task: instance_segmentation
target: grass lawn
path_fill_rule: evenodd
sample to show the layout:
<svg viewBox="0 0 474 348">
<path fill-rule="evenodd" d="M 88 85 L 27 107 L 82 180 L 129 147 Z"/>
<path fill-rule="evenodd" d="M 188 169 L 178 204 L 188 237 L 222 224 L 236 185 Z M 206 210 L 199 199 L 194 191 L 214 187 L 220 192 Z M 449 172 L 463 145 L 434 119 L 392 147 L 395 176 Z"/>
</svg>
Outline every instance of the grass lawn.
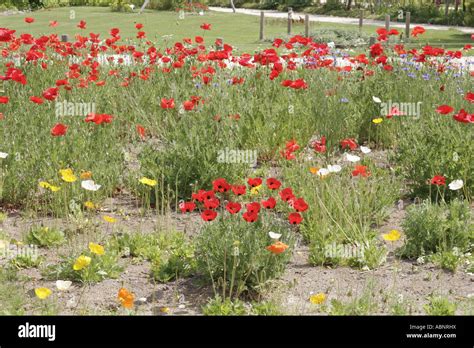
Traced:
<svg viewBox="0 0 474 348">
<path fill-rule="evenodd" d="M 24 23 L 23 19 L 26 15 L 15 15 L 2 17 L 1 26 L 17 30 L 18 33 L 30 33 L 34 35 L 55 33 L 73 35 L 78 33 L 87 34 L 91 32 L 100 33 L 103 37 L 108 36 L 108 31 L 113 27 L 119 27 L 123 38 L 134 38 L 136 31 L 134 24 L 139 22 L 145 25 L 144 29 L 149 39 L 166 40 L 171 44 L 185 37 L 203 36 L 208 40 L 214 41 L 218 37 L 231 44 L 240 52 L 244 51 L 248 52 L 266 47 L 258 41 L 259 23 L 259 18 L 249 15 L 208 12 L 204 16 L 192 15 L 187 15 L 184 20 L 179 20 L 177 12 L 167 12 L 147 11 L 141 15 L 134 13 L 119 13 L 111 12 L 109 8 L 95 7 L 73 7 L 69 8 L 58 8 L 38 11 L 28 15 L 37 19 L 31 24 Z M 417 42 L 423 44 L 439 45 L 451 49 L 460 49 L 463 45 L 472 41 L 469 35 L 456 30 L 438 31 L 431 30 L 426 32 Z M 282 20 L 269 19 L 265 28 L 265 37 L 271 39 L 286 35 L 286 22 Z M 357 26 L 327 23 L 311 23 L 311 29 L 341 29 L 354 30 L 357 34 Z M 304 32 L 303 24 L 293 24 L 293 32 L 296 34 Z M 198 28 L 204 22 L 212 24 L 212 31 L 204 31 Z M 87 21 L 87 30 L 82 30 L 76 27 L 77 23 L 83 19 Z M 364 31 L 370 34 L 374 33 L 376 26 L 364 26 Z M 48 26 L 49 20 L 56 20 L 60 23 L 55 29 Z M 71 11 L 75 12 L 75 18 L 70 19 Z M 172 35 L 171 38 L 163 39 L 164 35 Z"/>
</svg>

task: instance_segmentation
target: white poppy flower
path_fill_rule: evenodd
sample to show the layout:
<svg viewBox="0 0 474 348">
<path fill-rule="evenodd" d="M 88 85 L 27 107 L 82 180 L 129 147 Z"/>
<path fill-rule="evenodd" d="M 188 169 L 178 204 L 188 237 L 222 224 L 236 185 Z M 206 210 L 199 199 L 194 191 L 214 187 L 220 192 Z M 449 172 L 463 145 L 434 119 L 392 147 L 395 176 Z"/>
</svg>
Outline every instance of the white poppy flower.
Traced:
<svg viewBox="0 0 474 348">
<path fill-rule="evenodd" d="M 281 237 L 281 234 L 275 233 L 270 231 L 269 234 L 270 238 L 277 240 Z"/>
<path fill-rule="evenodd" d="M 356 155 L 352 155 L 348 153 L 345 154 L 345 159 L 350 162 L 354 162 L 353 163 L 360 161 L 360 157 Z"/>
<path fill-rule="evenodd" d="M 458 190 L 462 188 L 463 186 L 463 180 L 459 179 L 453 181 L 448 185 L 450 190 Z"/>
<path fill-rule="evenodd" d="M 5 159 L 8 155 L 8 153 L 0 152 L 0 157 L 1 159 Z"/>
<path fill-rule="evenodd" d="M 373 101 L 376 103 L 381 103 L 382 102 L 381 99 L 375 96 L 372 96 Z"/>
<path fill-rule="evenodd" d="M 57 280 L 56 282 L 56 286 L 58 290 L 65 291 L 69 289 L 72 284 L 72 282 L 71 281 L 67 281 Z"/>
<path fill-rule="evenodd" d="M 371 152 L 371 149 L 369 147 L 361 146 L 360 145 L 360 149 L 362 153 L 367 154 Z"/>
<path fill-rule="evenodd" d="M 343 168 L 339 165 L 328 165 L 327 169 L 328 169 L 329 172 L 334 173 L 340 172 L 342 169 Z"/>
<path fill-rule="evenodd" d="M 97 191 L 99 188 L 100 190 L 101 185 L 95 184 L 96 183 L 92 180 L 85 180 L 81 182 L 81 187 L 86 190 L 91 191 Z"/>
<path fill-rule="evenodd" d="M 318 170 L 317 174 L 322 177 L 326 176 L 326 175 L 330 174 L 329 170 L 325 168 L 322 168 Z"/>
</svg>

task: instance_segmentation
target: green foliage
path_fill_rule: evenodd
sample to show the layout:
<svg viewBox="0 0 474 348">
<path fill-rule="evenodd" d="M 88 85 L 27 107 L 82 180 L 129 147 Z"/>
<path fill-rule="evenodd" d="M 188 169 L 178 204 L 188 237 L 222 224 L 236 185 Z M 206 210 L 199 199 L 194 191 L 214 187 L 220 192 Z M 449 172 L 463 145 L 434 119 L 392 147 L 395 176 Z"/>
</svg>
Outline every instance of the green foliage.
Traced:
<svg viewBox="0 0 474 348">
<path fill-rule="evenodd" d="M 36 255 L 24 254 L 19 254 L 10 260 L 11 264 L 19 269 L 31 268 L 35 268 L 39 266 L 42 262 L 42 258 Z"/>
<path fill-rule="evenodd" d="M 233 316 L 254 315 L 261 316 L 280 315 L 281 313 L 277 306 L 271 302 L 260 302 L 248 304 L 238 299 L 230 300 L 231 299 L 222 300 L 221 297 L 217 296 L 209 300 L 207 304 L 202 307 L 203 314 L 209 316 Z"/>
<path fill-rule="evenodd" d="M 256 222 L 248 223 L 239 216 L 231 215 L 220 216 L 212 222 L 205 224 L 196 240 L 196 254 L 199 271 L 210 279 L 216 291 L 222 290 L 223 298 L 229 298 L 238 297 L 243 291 L 250 290 L 256 291 L 268 281 L 278 277 L 285 269 L 286 264 L 290 259 L 294 241 L 293 233 L 289 231 L 287 225 L 273 218 L 260 217 Z M 282 234 L 281 241 L 290 247 L 281 254 L 274 254 L 265 249 L 274 242 L 267 233 L 271 231 Z"/>
<path fill-rule="evenodd" d="M 433 204 L 427 201 L 419 205 L 414 205 L 408 208 L 407 214 L 402 226 L 406 236 L 405 245 L 401 248 L 400 253 L 403 257 L 413 259 L 421 256 L 439 252 L 450 252 L 454 247 L 458 248 L 460 252 L 464 252 L 468 251 L 474 238 L 474 232 L 471 214 L 468 203 L 457 200 L 453 200 L 450 204 Z"/>
<path fill-rule="evenodd" d="M 427 315 L 438 316 L 454 316 L 458 305 L 454 302 L 449 301 L 446 297 L 436 296 L 431 296 L 428 303 L 423 306 L 424 309 Z"/>
<path fill-rule="evenodd" d="M 26 243 L 40 246 L 45 247 L 57 246 L 63 244 L 65 241 L 65 237 L 63 232 L 57 228 L 53 227 L 39 226 L 32 226 L 27 234 L 25 239 Z"/>
<path fill-rule="evenodd" d="M 366 178 L 355 178 L 351 176 L 352 167 L 345 167 L 341 172 L 332 174 L 322 179 L 308 170 L 310 164 L 305 163 L 298 167 L 294 166 L 284 172 L 285 177 L 290 184 L 308 200 L 309 208 L 306 216 L 301 226 L 301 232 L 310 245 L 310 254 L 309 261 L 314 265 L 350 264 L 354 266 L 374 268 L 384 261 L 386 250 L 377 244 L 376 233 L 373 228 L 373 224 L 380 224 L 387 217 L 389 212 L 399 195 L 399 183 L 397 179 L 383 170 L 375 167 L 371 162 L 367 161 L 371 175 Z M 354 258 L 346 256 L 329 255 L 327 251 L 332 245 L 353 247 L 364 254 L 362 258 Z M 326 163 L 334 163 L 328 159 Z"/>
<path fill-rule="evenodd" d="M 442 251 L 432 255 L 431 260 L 433 262 L 443 269 L 448 270 L 454 273 L 462 263 L 464 259 L 464 257 L 457 248 L 453 248 L 453 250 L 449 251 Z"/>
<path fill-rule="evenodd" d="M 49 266 L 44 269 L 43 273 L 46 278 L 52 280 L 58 279 L 76 281 L 86 283 L 96 283 L 106 279 L 113 279 L 118 277 L 121 273 L 123 269 L 118 263 L 118 259 L 119 255 L 113 250 L 109 250 L 103 255 L 98 255 L 88 251 L 72 256 L 62 256 L 60 262 Z M 92 258 L 90 264 L 82 269 L 75 271 L 73 267 L 76 262 L 77 258 L 82 255 Z"/>
<path fill-rule="evenodd" d="M 161 232 L 148 234 L 138 233 L 130 234 L 126 233 L 118 236 L 114 236 L 111 242 L 111 248 L 123 254 L 148 260 L 152 263 L 151 268 L 151 273 L 154 278 L 161 282 L 168 282 L 180 277 L 187 277 L 194 273 L 196 265 L 194 254 L 194 246 L 186 237 L 182 232 Z"/>
</svg>

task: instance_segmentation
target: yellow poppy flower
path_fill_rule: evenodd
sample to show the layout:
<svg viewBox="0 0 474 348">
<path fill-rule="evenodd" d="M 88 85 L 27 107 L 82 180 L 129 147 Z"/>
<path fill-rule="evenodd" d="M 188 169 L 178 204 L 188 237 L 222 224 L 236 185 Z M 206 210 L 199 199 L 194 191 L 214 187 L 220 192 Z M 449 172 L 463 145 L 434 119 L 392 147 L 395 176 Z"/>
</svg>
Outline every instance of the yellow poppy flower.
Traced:
<svg viewBox="0 0 474 348">
<path fill-rule="evenodd" d="M 104 217 L 103 215 L 103 220 L 109 223 L 114 223 L 118 220 L 116 218 L 109 216 L 105 215 Z"/>
<path fill-rule="evenodd" d="M 82 171 L 80 175 L 80 178 L 83 180 L 90 179 L 92 176 L 92 172 L 90 171 Z"/>
<path fill-rule="evenodd" d="M 379 124 L 383 122 L 383 118 L 376 118 L 371 121 L 375 124 Z"/>
<path fill-rule="evenodd" d="M 48 183 L 48 182 L 43 181 L 39 183 L 39 186 L 43 188 L 51 190 L 52 192 L 56 192 L 60 190 L 60 187 L 55 186 Z"/>
<path fill-rule="evenodd" d="M 138 181 L 143 184 L 149 186 L 155 186 L 157 185 L 157 181 L 155 180 L 144 177 L 143 177 Z"/>
<path fill-rule="evenodd" d="M 105 253 L 104 248 L 104 247 L 98 244 L 97 244 L 90 242 L 89 245 L 89 250 L 93 253 L 99 255 L 103 255 Z"/>
<path fill-rule="evenodd" d="M 262 185 L 260 185 L 253 187 L 250 191 L 251 195 L 258 195 L 262 187 Z"/>
<path fill-rule="evenodd" d="M 52 292 L 50 289 L 46 288 L 36 288 L 35 291 L 36 296 L 40 299 L 43 300 L 49 297 L 52 293 Z"/>
<path fill-rule="evenodd" d="M 85 203 L 84 201 L 84 206 L 89 209 L 96 209 L 96 205 L 92 202 L 90 201 L 86 201 Z"/>
<path fill-rule="evenodd" d="M 73 266 L 73 268 L 76 272 L 77 271 L 81 270 L 87 267 L 91 262 L 91 258 L 87 256 L 81 255 L 76 260 Z"/>
<path fill-rule="evenodd" d="M 384 239 L 384 240 L 389 241 L 397 241 L 401 236 L 400 232 L 396 230 L 391 230 L 389 233 L 385 234 L 382 235 Z"/>
<path fill-rule="evenodd" d="M 63 169 L 59 171 L 62 179 L 63 181 L 71 183 L 76 181 L 77 179 L 72 170 L 73 169 L 68 168 L 67 169 Z"/>
<path fill-rule="evenodd" d="M 315 167 L 310 167 L 309 169 L 312 174 L 317 174 L 317 173 L 319 170 L 319 168 Z"/>
<path fill-rule="evenodd" d="M 310 302 L 313 304 L 321 304 L 325 301 L 326 297 L 327 296 L 323 293 L 317 293 L 319 294 L 315 294 L 311 296 L 310 297 Z"/>
</svg>

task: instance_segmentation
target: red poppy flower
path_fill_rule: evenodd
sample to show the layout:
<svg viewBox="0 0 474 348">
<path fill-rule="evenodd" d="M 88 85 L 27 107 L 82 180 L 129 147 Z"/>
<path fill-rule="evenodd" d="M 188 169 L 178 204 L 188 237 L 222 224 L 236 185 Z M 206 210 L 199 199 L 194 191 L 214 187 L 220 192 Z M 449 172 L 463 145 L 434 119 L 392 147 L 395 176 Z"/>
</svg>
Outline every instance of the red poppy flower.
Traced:
<svg viewBox="0 0 474 348">
<path fill-rule="evenodd" d="M 59 93 L 59 88 L 55 87 L 51 87 L 44 90 L 42 94 L 44 98 L 50 101 L 51 101 L 57 98 Z"/>
<path fill-rule="evenodd" d="M 214 209 L 218 207 L 220 203 L 219 199 L 215 197 L 210 197 L 212 198 L 205 198 L 204 201 L 204 206 L 208 209 Z"/>
<path fill-rule="evenodd" d="M 432 185 L 441 186 L 447 185 L 446 184 L 446 178 L 443 176 L 439 175 L 435 175 L 430 181 Z"/>
<path fill-rule="evenodd" d="M 33 23 L 35 20 L 35 19 L 30 17 L 26 17 L 25 19 L 24 17 L 24 21 L 29 24 Z"/>
<path fill-rule="evenodd" d="M 359 175 L 363 177 L 367 177 L 371 174 L 368 172 L 367 171 L 367 166 L 360 165 L 356 165 L 354 170 L 352 172 L 352 176 L 359 176 Z"/>
<path fill-rule="evenodd" d="M 231 185 L 223 178 L 218 178 L 212 182 L 213 186 L 213 190 L 221 193 L 226 192 L 231 188 Z"/>
<path fill-rule="evenodd" d="M 183 106 L 184 110 L 189 111 L 193 110 L 193 109 L 195 105 L 192 101 L 185 101 L 183 104 Z"/>
<path fill-rule="evenodd" d="M 9 101 L 9 97 L 5 96 L 0 96 L 0 104 L 7 104 Z"/>
<path fill-rule="evenodd" d="M 214 210 L 206 209 L 208 210 L 204 210 L 201 214 L 201 218 L 205 221 L 210 222 L 208 221 L 213 221 L 217 216 L 217 212 L 214 211 Z"/>
<path fill-rule="evenodd" d="M 256 187 L 262 184 L 262 179 L 260 178 L 249 178 L 247 181 L 248 184 L 252 187 Z"/>
<path fill-rule="evenodd" d="M 286 202 L 295 197 L 294 196 L 294 195 L 291 188 L 286 188 L 279 192 L 279 194 L 281 199 Z"/>
<path fill-rule="evenodd" d="M 200 36 L 196 36 L 195 38 L 195 42 L 199 44 L 200 44 L 204 42 L 204 39 Z"/>
<path fill-rule="evenodd" d="M 465 97 L 465 100 L 469 101 L 470 103 L 474 103 L 474 93 L 472 92 L 468 92 Z"/>
<path fill-rule="evenodd" d="M 303 218 L 299 213 L 294 213 L 296 212 L 289 214 L 289 220 L 290 224 L 300 224 L 302 222 Z"/>
<path fill-rule="evenodd" d="M 111 123 L 113 118 L 113 116 L 112 115 L 104 114 L 99 114 L 89 113 L 85 119 L 85 123 L 86 121 L 87 123 L 92 122 L 98 125 L 102 124 L 103 123 Z"/>
<path fill-rule="evenodd" d="M 49 27 L 55 27 L 59 24 L 58 23 L 55 19 L 54 21 L 50 21 L 49 23 Z"/>
<path fill-rule="evenodd" d="M 139 23 L 138 22 L 135 26 L 135 27 L 137 30 L 141 30 L 143 28 L 143 24 Z"/>
<path fill-rule="evenodd" d="M 136 124 L 136 128 L 137 132 L 142 139 L 146 138 L 145 137 L 145 128 L 142 126 L 138 124 L 137 126 Z"/>
<path fill-rule="evenodd" d="M 78 28 L 82 29 L 86 29 L 86 22 L 83 20 L 81 20 L 77 26 Z"/>
<path fill-rule="evenodd" d="M 263 207 L 266 209 L 271 209 L 275 208 L 276 204 L 276 202 L 275 198 L 271 197 L 266 200 L 262 200 L 261 202 Z"/>
<path fill-rule="evenodd" d="M 169 99 L 162 98 L 161 101 L 161 107 L 164 109 L 173 109 L 175 106 L 174 100 L 173 98 Z"/>
<path fill-rule="evenodd" d="M 274 178 L 268 178 L 266 181 L 266 183 L 269 189 L 272 190 L 278 190 L 280 188 L 281 184 L 282 183 L 278 180 Z"/>
<path fill-rule="evenodd" d="M 231 189 L 234 194 L 238 196 L 242 195 L 246 193 L 246 186 L 244 185 L 235 185 L 231 186 Z"/>
<path fill-rule="evenodd" d="M 308 209 L 308 205 L 304 200 L 303 198 L 299 198 L 299 199 L 293 201 L 293 208 L 298 212 L 303 212 L 307 210 Z"/>
<path fill-rule="evenodd" d="M 423 27 L 419 26 L 415 26 L 412 31 L 411 34 L 414 37 L 416 37 L 421 34 L 425 33 L 425 29 Z"/>
<path fill-rule="evenodd" d="M 6 28 L 0 28 L 0 42 L 8 42 L 12 40 L 13 39 L 13 35 L 15 32 L 15 30 L 11 30 Z"/>
<path fill-rule="evenodd" d="M 246 205 L 246 208 L 249 213 L 258 213 L 260 210 L 260 204 L 257 202 L 251 202 Z"/>
<path fill-rule="evenodd" d="M 324 136 L 322 136 L 320 140 L 313 143 L 313 148 L 315 152 L 320 153 L 325 153 L 326 151 L 326 137 Z"/>
<path fill-rule="evenodd" d="M 355 150 L 357 147 L 358 146 L 356 140 L 351 138 L 347 138 L 345 139 L 344 139 L 340 142 L 342 149 L 348 148 L 351 150 Z"/>
<path fill-rule="evenodd" d="M 454 111 L 454 109 L 450 106 L 446 105 L 442 105 L 438 107 L 437 106 L 436 111 L 437 113 L 445 115 L 446 114 L 448 114 Z"/>
<path fill-rule="evenodd" d="M 469 114 L 463 109 L 461 109 L 458 113 L 453 116 L 453 119 L 459 122 L 464 123 L 474 123 L 474 114 Z"/>
<path fill-rule="evenodd" d="M 373 44 L 375 45 L 370 46 L 370 53 L 372 58 L 374 58 L 383 54 L 383 48 L 381 44 L 379 43 Z"/>
<path fill-rule="evenodd" d="M 226 209 L 229 213 L 234 214 L 238 213 L 241 209 L 241 204 L 240 204 L 236 202 L 230 202 L 226 205 Z"/>
<path fill-rule="evenodd" d="M 66 134 L 67 130 L 68 127 L 66 125 L 59 123 L 58 122 L 51 130 L 51 135 L 56 137 L 57 136 L 63 136 Z"/>
<path fill-rule="evenodd" d="M 203 202 L 205 197 L 206 191 L 204 190 L 200 190 L 196 193 L 192 193 L 192 199 L 195 200 L 200 201 L 198 202 Z"/>
<path fill-rule="evenodd" d="M 32 96 L 28 99 L 31 99 L 29 100 L 37 104 L 42 104 L 44 102 L 42 98 L 36 96 Z"/>
<path fill-rule="evenodd" d="M 242 216 L 243 216 L 244 220 L 246 220 L 248 222 L 255 222 L 258 218 L 258 213 L 246 211 Z"/>
<path fill-rule="evenodd" d="M 191 212 L 195 210 L 196 206 L 197 205 L 193 202 L 183 202 L 185 203 L 181 203 L 179 206 L 182 213 Z"/>
<path fill-rule="evenodd" d="M 211 24 L 206 23 L 202 23 L 204 24 L 201 24 L 200 28 L 204 30 L 211 30 Z"/>
</svg>

